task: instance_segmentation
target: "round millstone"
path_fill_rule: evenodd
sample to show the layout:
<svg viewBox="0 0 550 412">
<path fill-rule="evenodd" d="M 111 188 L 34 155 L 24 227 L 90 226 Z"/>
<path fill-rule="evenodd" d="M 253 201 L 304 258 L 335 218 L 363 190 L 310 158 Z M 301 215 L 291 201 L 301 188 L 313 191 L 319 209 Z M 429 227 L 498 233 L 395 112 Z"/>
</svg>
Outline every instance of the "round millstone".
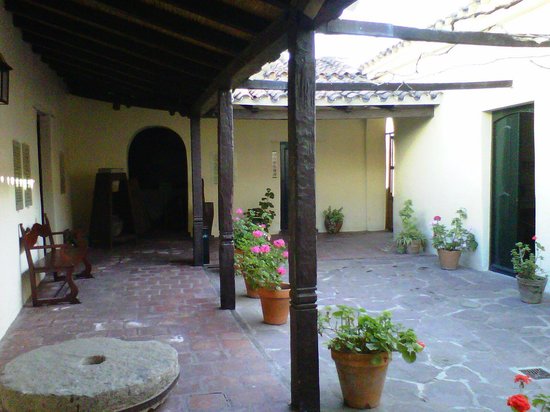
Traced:
<svg viewBox="0 0 550 412">
<path fill-rule="evenodd" d="M 151 410 L 161 404 L 179 376 L 178 353 L 171 346 L 155 341 L 125 341 L 109 338 L 92 338 L 68 341 L 55 345 L 45 346 L 21 355 L 8 363 L 0 376 L 0 410 L 8 412 L 21 412 L 25 411 L 42 412 L 123 411 L 130 409 L 137 412 Z"/>
</svg>

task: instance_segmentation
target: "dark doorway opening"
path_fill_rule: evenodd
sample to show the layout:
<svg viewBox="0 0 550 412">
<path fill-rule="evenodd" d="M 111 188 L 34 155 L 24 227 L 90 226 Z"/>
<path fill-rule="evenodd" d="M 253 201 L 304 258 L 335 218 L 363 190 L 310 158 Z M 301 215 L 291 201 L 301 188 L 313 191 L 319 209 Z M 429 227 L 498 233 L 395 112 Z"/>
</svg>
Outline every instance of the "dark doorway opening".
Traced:
<svg viewBox="0 0 550 412">
<path fill-rule="evenodd" d="M 147 214 L 152 228 L 188 233 L 188 176 L 186 148 L 180 136 L 172 130 L 161 127 L 152 127 L 139 132 L 135 137 L 130 146 L 128 158 L 129 177 L 136 180 L 139 186 L 145 210 Z"/>
<path fill-rule="evenodd" d="M 490 269 L 504 274 L 513 275 L 510 252 L 518 241 L 528 244 L 534 251 L 534 242 L 532 238 L 535 234 L 535 162 L 534 139 L 534 120 L 533 105 L 498 111 L 493 114 L 492 175 L 491 230 Z"/>
</svg>

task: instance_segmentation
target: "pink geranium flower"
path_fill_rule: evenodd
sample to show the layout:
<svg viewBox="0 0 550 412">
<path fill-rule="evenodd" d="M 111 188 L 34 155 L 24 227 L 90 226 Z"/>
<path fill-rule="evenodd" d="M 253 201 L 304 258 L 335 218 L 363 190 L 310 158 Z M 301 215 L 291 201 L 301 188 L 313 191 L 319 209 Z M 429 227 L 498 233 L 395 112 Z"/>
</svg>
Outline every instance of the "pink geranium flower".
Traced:
<svg viewBox="0 0 550 412">
<path fill-rule="evenodd" d="M 266 226 L 265 224 L 264 224 L 260 224 L 257 226 L 264 228 L 265 230 Z"/>
<path fill-rule="evenodd" d="M 239 215 L 242 215 L 243 214 L 243 210 L 241 208 L 237 208 L 239 209 L 236 209 L 235 213 Z"/>
<path fill-rule="evenodd" d="M 277 271 L 280 275 L 284 275 L 286 273 L 286 269 L 283 267 L 279 267 L 278 269 L 277 267 Z"/>
<path fill-rule="evenodd" d="M 251 252 L 257 254 L 261 252 L 261 248 L 258 246 L 254 246 L 250 248 Z"/>
<path fill-rule="evenodd" d="M 265 244 L 260 246 L 260 252 L 263 253 L 269 253 L 271 250 L 270 246 L 267 244 Z"/>
<path fill-rule="evenodd" d="M 533 241 L 536 241 L 537 239 L 536 235 L 535 237 L 534 235 L 532 238 Z"/>
<path fill-rule="evenodd" d="M 289 255 L 289 252 L 285 250 L 285 251 L 282 252 L 282 256 L 286 259 L 288 259 Z"/>
<path fill-rule="evenodd" d="M 259 238 L 263 236 L 264 234 L 264 232 L 259 230 L 254 230 L 256 231 L 252 231 L 254 232 L 252 233 L 255 238 Z"/>
<path fill-rule="evenodd" d="M 434 216 L 433 220 L 437 222 L 441 221 L 441 217 L 437 215 L 435 216 Z"/>
<path fill-rule="evenodd" d="M 280 248 L 284 247 L 285 245 L 285 241 L 282 239 L 278 239 L 273 242 L 273 243 L 275 247 Z"/>
</svg>

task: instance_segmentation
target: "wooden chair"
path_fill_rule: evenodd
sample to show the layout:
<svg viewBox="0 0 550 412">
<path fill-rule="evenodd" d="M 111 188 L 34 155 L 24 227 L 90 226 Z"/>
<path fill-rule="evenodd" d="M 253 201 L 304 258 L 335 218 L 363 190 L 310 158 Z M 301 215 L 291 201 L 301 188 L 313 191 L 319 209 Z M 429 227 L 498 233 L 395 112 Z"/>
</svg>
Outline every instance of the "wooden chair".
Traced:
<svg viewBox="0 0 550 412">
<path fill-rule="evenodd" d="M 74 277 L 92 278 L 91 265 L 87 259 L 87 245 L 83 242 L 75 245 L 67 243 L 55 243 L 53 235 L 61 235 L 65 232 L 52 232 L 46 215 L 44 225 L 36 223 L 30 228 L 25 229 L 21 223 L 20 227 L 22 242 L 28 263 L 33 307 L 61 303 L 68 303 L 75 304 L 81 302 L 77 299 L 78 288 L 74 281 Z M 54 282 L 63 281 L 62 285 L 52 297 L 40 297 L 36 276 L 43 273 L 52 274 Z M 43 250 L 45 256 L 35 262 L 32 255 L 33 250 Z M 73 276 L 74 268 L 82 263 L 86 269 L 79 275 Z M 37 244 L 40 237 L 44 239 L 44 245 Z M 60 295 L 67 284 L 68 288 L 64 295 Z"/>
</svg>

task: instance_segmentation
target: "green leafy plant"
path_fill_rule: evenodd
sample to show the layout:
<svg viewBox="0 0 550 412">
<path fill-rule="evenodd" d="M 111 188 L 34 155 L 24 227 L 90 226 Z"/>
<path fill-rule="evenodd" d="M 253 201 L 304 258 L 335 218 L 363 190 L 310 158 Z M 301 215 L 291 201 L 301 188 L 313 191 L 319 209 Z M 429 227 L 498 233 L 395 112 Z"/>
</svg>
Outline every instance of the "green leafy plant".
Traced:
<svg viewBox="0 0 550 412">
<path fill-rule="evenodd" d="M 266 230 L 268 231 L 276 214 L 274 210 L 274 205 L 271 201 L 275 196 L 270 188 L 266 188 L 266 192 L 259 202 L 259 207 L 253 208 L 247 210 L 246 215 L 252 222 L 258 225 L 264 225 Z"/>
<path fill-rule="evenodd" d="M 282 277 L 286 272 L 285 264 L 288 257 L 288 253 L 284 240 L 280 239 L 270 242 L 267 238 L 268 234 L 260 230 L 256 230 L 252 232 L 254 237 L 258 240 L 259 244 L 243 250 L 243 253 L 235 255 L 236 272 L 246 278 L 252 288 L 281 289 Z"/>
<path fill-rule="evenodd" d="M 515 273 L 520 277 L 526 279 L 531 279 L 533 280 L 543 278 L 547 275 L 542 272 L 542 268 L 536 263 L 544 259 L 541 254 L 545 249 L 537 240 L 535 235 L 532 239 L 535 243 L 535 253 L 532 253 L 530 246 L 521 242 L 516 243 L 516 247 L 511 252 L 513 268 Z"/>
<path fill-rule="evenodd" d="M 415 332 L 411 329 L 406 329 L 400 324 L 393 323 L 390 311 L 383 311 L 378 317 L 369 316 L 364 308 L 356 308 L 345 305 L 339 305 L 335 307 L 327 306 L 318 313 L 318 329 L 319 335 L 327 334 L 331 339 L 326 343 L 328 348 L 336 351 L 343 352 L 369 354 L 399 352 L 405 361 L 411 363 L 416 360 L 416 354 L 422 351 L 425 345 L 417 339 Z"/>
<path fill-rule="evenodd" d="M 403 208 L 399 212 L 403 225 L 403 229 L 397 236 L 395 241 L 398 253 L 404 253 L 407 247 L 414 241 L 420 241 L 423 248 L 425 245 L 426 237 L 418 228 L 416 224 L 416 219 L 414 216 L 414 210 L 412 206 L 412 200 L 408 199 L 404 202 Z"/>
<path fill-rule="evenodd" d="M 260 245 L 263 240 L 253 235 L 254 231 L 263 231 L 263 228 L 255 223 L 246 215 L 244 215 L 242 209 L 237 209 L 233 218 L 234 240 L 235 249 L 246 250 L 253 246 Z"/>
<path fill-rule="evenodd" d="M 343 223 L 344 217 L 343 211 L 343 207 L 333 209 L 330 205 L 329 207 L 322 212 L 325 219 L 326 228 L 329 233 L 337 233 L 337 226 Z"/>
<path fill-rule="evenodd" d="M 465 250 L 476 251 L 478 244 L 473 233 L 464 227 L 464 222 L 467 218 L 467 214 L 464 208 L 457 209 L 457 216 L 453 219 L 449 228 L 442 224 L 440 216 L 435 216 L 432 225 L 433 234 L 432 239 L 434 249 L 442 249 L 450 251 L 460 251 Z"/>
</svg>

